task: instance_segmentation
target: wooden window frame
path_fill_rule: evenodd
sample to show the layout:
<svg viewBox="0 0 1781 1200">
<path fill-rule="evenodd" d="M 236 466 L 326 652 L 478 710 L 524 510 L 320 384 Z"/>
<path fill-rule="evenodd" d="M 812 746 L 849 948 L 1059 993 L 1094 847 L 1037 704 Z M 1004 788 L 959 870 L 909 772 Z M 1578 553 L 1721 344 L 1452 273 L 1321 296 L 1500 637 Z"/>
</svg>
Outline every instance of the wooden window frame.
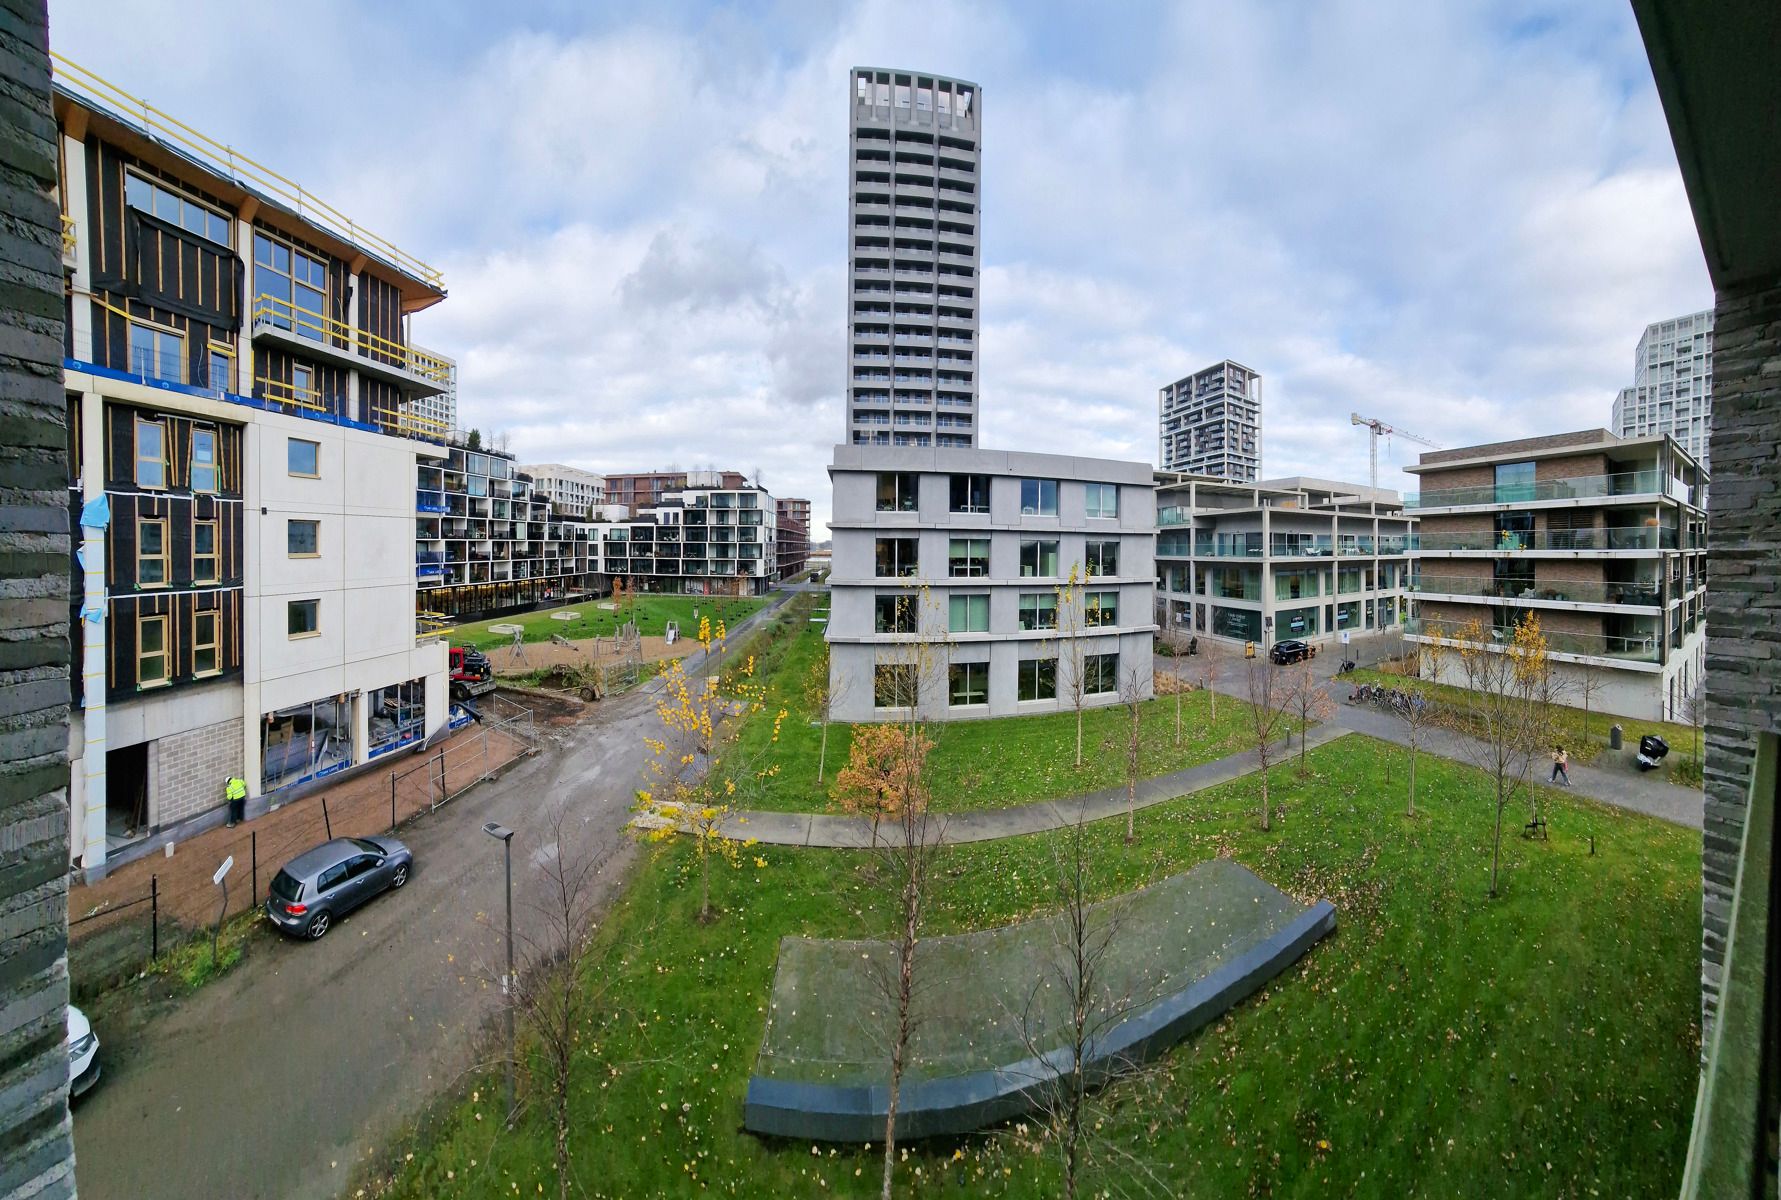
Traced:
<svg viewBox="0 0 1781 1200">
<path fill-rule="evenodd" d="M 157 373 L 145 374 L 145 378 L 151 378 L 159 381 L 185 385 L 189 383 L 190 366 L 186 350 L 187 331 L 132 315 L 127 318 L 129 327 L 126 333 L 126 347 L 130 354 L 130 364 L 133 370 L 135 364 L 130 335 L 136 328 L 174 337 L 179 343 L 177 378 L 170 379 Z"/>
<path fill-rule="evenodd" d="M 321 478 L 320 469 L 320 442 L 294 437 L 287 437 L 287 472 L 289 476 L 298 478 L 317 479 Z M 312 473 L 302 472 L 290 468 L 290 445 L 299 443 L 315 447 L 316 472 Z"/>
<path fill-rule="evenodd" d="M 206 344 L 207 385 L 213 389 L 224 392 L 232 391 L 236 385 L 237 371 L 239 361 L 235 348 L 227 344 L 211 341 Z M 215 378 L 207 378 L 213 373 L 210 368 L 219 356 L 227 360 L 228 366 L 228 375 L 227 386 L 223 386 Z"/>
<path fill-rule="evenodd" d="M 169 468 L 167 450 L 167 426 L 165 420 L 146 417 L 139 414 L 133 417 L 133 479 L 139 489 L 154 491 L 166 491 Z M 159 444 L 159 454 L 156 460 L 159 466 L 161 482 L 157 484 L 144 483 L 141 476 L 141 467 L 147 460 L 141 453 L 141 431 L 144 426 L 154 427 L 158 432 Z"/>
<path fill-rule="evenodd" d="M 194 494 L 218 495 L 221 491 L 220 432 L 216 427 L 192 425 L 189 430 L 188 443 L 188 488 Z M 196 480 L 200 464 L 196 451 L 197 439 L 201 434 L 209 437 L 211 450 L 210 459 L 207 465 L 212 474 L 211 486 L 207 488 L 198 487 Z"/>
<path fill-rule="evenodd" d="M 136 584 L 139 589 L 160 589 L 170 586 L 168 539 L 168 519 L 164 517 L 150 517 L 138 516 L 136 524 Z M 143 531 L 150 526 L 160 526 L 160 544 L 158 552 L 151 555 L 144 552 Z M 144 579 L 143 563 L 150 560 L 160 562 L 161 579 L 151 582 Z"/>
<path fill-rule="evenodd" d="M 291 559 L 316 559 L 321 557 L 319 549 L 320 543 L 320 520 L 303 518 L 287 518 L 287 557 Z M 306 553 L 297 552 L 290 549 L 290 539 L 292 527 L 297 525 L 308 525 L 313 527 L 315 532 L 314 543 L 317 547 L 315 551 Z"/>
<path fill-rule="evenodd" d="M 163 614 L 138 614 L 137 620 L 136 665 L 136 682 L 139 689 L 162 687 L 170 684 L 172 680 L 172 667 L 169 634 L 170 618 Z M 150 624 L 159 624 L 161 645 L 158 651 L 145 652 L 143 648 L 143 632 Z M 151 658 L 160 658 L 162 665 L 162 674 L 159 678 L 145 679 L 143 673 L 144 663 Z"/>
<path fill-rule="evenodd" d="M 207 678 L 222 674 L 221 640 L 221 609 L 199 609 L 194 611 L 192 657 L 194 678 Z M 198 657 L 200 653 L 207 650 L 213 655 L 213 666 L 207 670 L 199 670 Z M 201 623 L 207 619 L 211 622 L 211 640 L 205 641 L 200 635 Z"/>
<path fill-rule="evenodd" d="M 167 222 L 175 225 L 184 231 L 233 252 L 235 216 L 211 202 L 201 199 L 182 186 L 126 166 L 125 206 L 130 208 L 128 180 L 131 176 L 139 179 L 150 186 L 169 193 L 223 220 L 229 236 L 227 240 L 220 240 L 211 236 L 207 228 L 203 233 L 185 228 L 183 221 Z M 153 211 L 152 207 L 147 211 L 158 220 L 167 221 Z"/>
<path fill-rule="evenodd" d="M 220 582 L 220 522 L 214 519 L 208 520 L 194 520 L 192 530 L 192 583 L 197 584 L 214 584 Z M 209 553 L 201 553 L 198 546 L 198 530 L 202 527 L 209 527 L 212 534 L 212 546 Z M 200 562 L 206 559 L 210 562 L 208 573 L 201 573 Z"/>
<path fill-rule="evenodd" d="M 287 634 L 288 640 L 301 640 L 321 636 L 319 625 L 319 598 L 287 601 Z M 290 632 L 290 616 L 300 606 L 311 606 L 314 616 L 314 627 L 306 631 Z"/>
</svg>

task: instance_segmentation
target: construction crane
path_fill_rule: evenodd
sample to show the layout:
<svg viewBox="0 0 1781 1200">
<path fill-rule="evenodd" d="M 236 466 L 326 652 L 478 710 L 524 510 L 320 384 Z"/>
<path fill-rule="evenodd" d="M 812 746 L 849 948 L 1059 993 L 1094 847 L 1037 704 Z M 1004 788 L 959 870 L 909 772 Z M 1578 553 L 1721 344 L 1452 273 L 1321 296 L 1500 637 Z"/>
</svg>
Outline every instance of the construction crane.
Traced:
<svg viewBox="0 0 1781 1200">
<path fill-rule="evenodd" d="M 1351 413 L 1351 425 L 1364 426 L 1369 429 L 1369 478 L 1370 486 L 1376 489 L 1378 485 L 1377 472 L 1377 443 L 1380 436 L 1395 436 L 1427 446 L 1433 449 L 1440 449 L 1437 443 L 1415 434 L 1395 428 L 1376 419 L 1364 418 L 1356 413 Z"/>
</svg>

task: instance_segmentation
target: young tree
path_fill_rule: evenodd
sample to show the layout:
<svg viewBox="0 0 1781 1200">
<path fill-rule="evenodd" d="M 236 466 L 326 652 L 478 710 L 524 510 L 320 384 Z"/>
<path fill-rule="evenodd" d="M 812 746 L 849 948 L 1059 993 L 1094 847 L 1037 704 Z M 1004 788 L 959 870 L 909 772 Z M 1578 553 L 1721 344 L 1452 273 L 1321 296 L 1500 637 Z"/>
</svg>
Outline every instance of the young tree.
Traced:
<svg viewBox="0 0 1781 1200">
<path fill-rule="evenodd" d="M 1297 664 L 1290 686 L 1286 708 L 1296 714 L 1300 722 L 1300 744 L 1298 773 L 1301 778 L 1308 777 L 1307 742 L 1309 729 L 1313 723 L 1328 720 L 1336 714 L 1336 707 L 1325 686 L 1317 680 L 1313 672 L 1310 658 L 1305 658 Z"/>
<path fill-rule="evenodd" d="M 1136 790 L 1141 771 L 1142 749 L 1143 679 L 1137 668 L 1127 670 L 1121 682 L 1120 699 L 1126 714 L 1125 762 L 1128 800 L 1126 844 L 1131 845 L 1135 840 L 1135 824 Z"/>
<path fill-rule="evenodd" d="M 1277 679 L 1273 666 L 1265 659 L 1251 659 L 1246 662 L 1246 680 L 1249 705 L 1249 731 L 1254 741 L 1260 766 L 1261 794 L 1261 830 L 1271 831 L 1270 771 L 1276 742 L 1287 723 L 1286 701 L 1291 697 Z"/>
<path fill-rule="evenodd" d="M 1184 687 L 1183 672 L 1183 656 L 1179 645 L 1171 643 L 1173 649 L 1172 658 L 1173 689 L 1174 695 L 1174 716 L 1173 743 L 1177 748 L 1182 744 L 1183 730 L 1182 712 Z"/>
<path fill-rule="evenodd" d="M 1217 690 L 1216 685 L 1220 676 L 1222 664 L 1219 658 L 1209 647 L 1207 653 L 1200 656 L 1202 660 L 1200 670 L 1201 683 L 1207 694 L 1209 707 L 1209 718 L 1214 724 L 1217 720 L 1216 705 Z"/>
<path fill-rule="evenodd" d="M 1423 682 L 1424 678 L 1439 678 L 1444 650 L 1439 643 L 1429 643 L 1419 647 L 1419 676 L 1405 675 L 1401 686 L 1408 696 L 1408 702 L 1395 712 L 1405 731 L 1408 750 L 1408 771 L 1407 816 L 1415 817 L 1416 773 L 1418 752 L 1430 728 L 1439 723 L 1438 710 L 1433 698 L 1432 689 Z"/>
<path fill-rule="evenodd" d="M 1083 766 L 1084 712 L 1089 683 L 1085 677 L 1086 649 L 1083 634 L 1092 622 L 1099 624 L 1099 603 L 1088 601 L 1081 564 L 1073 564 L 1065 581 L 1056 588 L 1056 624 L 1059 655 L 1059 685 L 1064 687 L 1075 714 L 1075 767 L 1079 769 Z M 1092 602 L 1094 612 L 1087 607 Z"/>
<path fill-rule="evenodd" d="M 871 844 L 877 847 L 880 824 L 885 818 L 899 816 L 904 797 L 926 786 L 922 781 L 927 755 L 934 745 L 919 729 L 909 730 L 900 724 L 862 725 L 855 730 L 847 765 L 838 772 L 831 793 L 838 807 L 848 814 L 868 817 L 871 823 Z"/>
<path fill-rule="evenodd" d="M 1465 685 L 1458 702 L 1464 729 L 1471 735 L 1458 740 L 1464 754 L 1492 779 L 1495 805 L 1489 897 L 1497 896 L 1502 818 L 1506 806 L 1524 790 L 1533 795 L 1537 790 L 1530 783 L 1533 765 L 1543 749 L 1549 727 L 1541 700 L 1550 671 L 1547 644 L 1537 617 L 1529 613 L 1514 627 L 1507 642 L 1498 642 L 1491 628 L 1475 618 L 1454 631 L 1452 639 Z"/>
<path fill-rule="evenodd" d="M 804 686 L 806 701 L 817 716 L 820 726 L 820 738 L 817 782 L 820 786 L 824 782 L 826 771 L 826 751 L 829 727 L 834 709 L 846 697 L 849 681 L 845 676 L 838 680 L 831 675 L 832 656 L 826 641 L 806 675 Z"/>
</svg>

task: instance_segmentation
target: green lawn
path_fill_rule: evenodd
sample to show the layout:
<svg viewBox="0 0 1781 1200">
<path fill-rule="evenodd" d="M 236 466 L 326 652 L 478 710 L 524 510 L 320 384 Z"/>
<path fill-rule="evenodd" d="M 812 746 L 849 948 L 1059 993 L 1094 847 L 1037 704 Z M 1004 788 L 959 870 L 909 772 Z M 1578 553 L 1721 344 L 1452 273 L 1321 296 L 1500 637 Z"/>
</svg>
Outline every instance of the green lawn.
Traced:
<svg viewBox="0 0 1781 1200">
<path fill-rule="evenodd" d="M 1094 826 L 1096 894 L 1113 895 L 1218 854 L 1229 854 L 1291 894 L 1335 903 L 1339 930 L 1271 984 L 1142 1075 L 1110 1088 L 1103 1135 L 1123 1156 L 1111 1173 L 1087 1179 L 1090 1194 L 1148 1194 L 1120 1177 L 1149 1171 L 1182 1196 L 1660 1197 L 1675 1194 L 1697 1078 L 1699 834 L 1558 792 L 1547 795 L 1550 842 L 1504 838 L 1503 895 L 1485 899 L 1490 817 L 1484 776 L 1443 760 L 1424 760 L 1418 818 L 1402 816 L 1402 751 L 1354 736 L 1313 752 L 1311 780 L 1277 767 L 1274 796 L 1282 812 L 1271 835 L 1256 829 L 1257 781 L 1248 778 L 1140 813 L 1138 844 L 1124 846 L 1122 819 Z M 575 1175 L 588 1196 L 875 1196 L 880 1160 L 863 1147 L 762 1141 L 740 1131 L 743 1093 L 762 1034 L 778 939 L 784 936 L 885 936 L 890 905 L 855 853 L 758 847 L 712 881 L 723 915 L 710 926 L 693 921 L 700 889 L 684 841 L 649 851 L 604 927 L 620 950 L 596 970 L 614 983 L 588 1028 L 575 1101 Z M 546 1120 L 533 1106 L 510 1135 L 500 1131 L 497 1076 L 472 1077 L 413 1143 L 391 1147 L 367 1194 L 416 1199 L 556 1195 Z M 1055 833 L 943 851 L 929 933 L 955 932 L 1017 920 L 1048 907 Z M 899 1171 L 899 1195 L 1045 1197 L 1059 1194 L 1057 1167 L 1033 1131 L 1006 1130 L 912 1150 Z"/>
<path fill-rule="evenodd" d="M 489 633 L 490 624 L 519 624 L 525 628 L 525 642 L 548 641 L 553 634 L 575 639 L 610 635 L 634 615 L 643 636 L 664 636 L 667 621 L 678 621 L 683 637 L 696 634 L 695 607 L 701 615 L 723 620 L 732 628 L 767 602 L 765 597 L 710 597 L 640 594 L 624 601 L 618 611 L 598 607 L 603 601 L 591 599 L 578 604 L 458 626 L 450 634 L 451 645 L 467 645 L 486 650 L 511 644 L 511 634 Z M 579 612 L 577 621 L 558 621 L 551 615 L 558 612 Z"/>
<path fill-rule="evenodd" d="M 936 743 L 928 758 L 934 807 L 947 811 L 986 809 L 1069 796 L 1124 784 L 1128 716 L 1121 705 L 1084 712 L 1084 766 L 1075 767 L 1075 713 L 929 724 L 925 732 Z M 755 670 L 769 691 L 764 711 L 745 719 L 730 758 L 739 791 L 738 806 L 778 811 L 826 811 L 835 807 L 828 793 L 836 771 L 847 763 L 852 726 L 831 724 L 823 783 L 816 781 L 821 733 L 805 687 L 810 669 L 823 655 L 823 625 L 807 618 L 826 615 L 826 602 L 788 621 L 784 634 L 759 651 Z M 1207 692 L 1197 691 L 1182 697 L 1182 744 L 1174 744 L 1174 698 L 1161 698 L 1144 704 L 1141 774 L 1148 779 L 1253 747 L 1244 702 L 1218 696 L 1215 720 Z M 787 710 L 777 747 L 770 745 L 774 717 L 781 707 Z M 754 778 L 761 762 L 777 763 L 779 772 L 767 779 Z"/>
</svg>

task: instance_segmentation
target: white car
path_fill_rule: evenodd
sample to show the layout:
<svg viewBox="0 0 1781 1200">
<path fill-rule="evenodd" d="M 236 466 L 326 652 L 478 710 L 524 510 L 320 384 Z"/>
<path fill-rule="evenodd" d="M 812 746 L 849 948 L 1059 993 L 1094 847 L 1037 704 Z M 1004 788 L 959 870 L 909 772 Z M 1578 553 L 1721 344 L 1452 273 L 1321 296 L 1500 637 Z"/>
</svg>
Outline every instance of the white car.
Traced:
<svg viewBox="0 0 1781 1200">
<path fill-rule="evenodd" d="M 71 1004 L 68 1008 L 67 1022 L 70 1069 L 70 1099 L 83 1093 L 99 1080 L 100 1070 L 97 1056 L 99 1044 L 87 1016 Z"/>
</svg>

